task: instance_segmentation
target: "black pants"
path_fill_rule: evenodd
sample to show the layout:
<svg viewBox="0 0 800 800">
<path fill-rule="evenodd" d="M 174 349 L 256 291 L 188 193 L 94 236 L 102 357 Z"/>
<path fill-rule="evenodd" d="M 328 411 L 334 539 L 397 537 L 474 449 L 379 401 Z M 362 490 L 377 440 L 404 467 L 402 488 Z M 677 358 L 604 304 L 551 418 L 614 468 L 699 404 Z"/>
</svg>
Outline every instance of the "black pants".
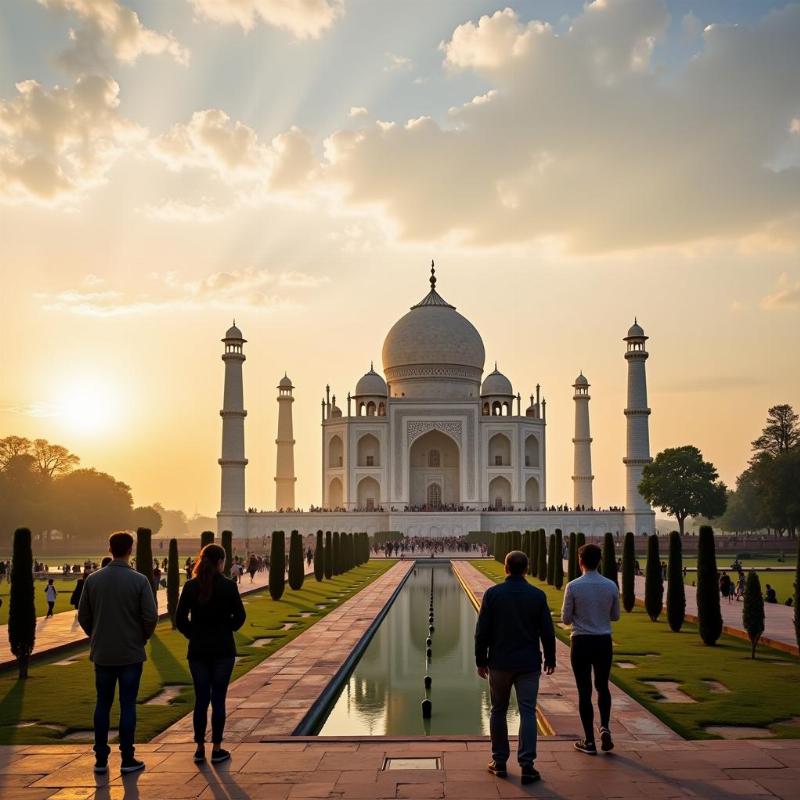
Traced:
<svg viewBox="0 0 800 800">
<path fill-rule="evenodd" d="M 212 730 L 212 743 L 217 744 L 222 742 L 226 716 L 226 695 L 235 661 L 234 657 L 212 659 L 190 659 L 189 664 L 195 691 L 195 702 L 193 721 L 195 742 L 199 744 L 205 741 L 209 702 L 212 708 L 211 724 Z"/>
<path fill-rule="evenodd" d="M 611 707 L 611 696 L 609 688 L 609 678 L 612 661 L 612 639 L 610 635 L 580 635 L 572 637 L 570 658 L 579 697 L 579 712 L 587 741 L 594 741 L 594 716 L 592 700 L 592 672 L 594 672 L 594 686 L 597 692 L 597 698 L 601 727 L 609 728 Z"/>
<path fill-rule="evenodd" d="M 54 616 L 53 610 L 54 610 L 55 601 L 47 601 L 48 610 L 47 611 L 46 616 L 49 617 Z"/>
</svg>

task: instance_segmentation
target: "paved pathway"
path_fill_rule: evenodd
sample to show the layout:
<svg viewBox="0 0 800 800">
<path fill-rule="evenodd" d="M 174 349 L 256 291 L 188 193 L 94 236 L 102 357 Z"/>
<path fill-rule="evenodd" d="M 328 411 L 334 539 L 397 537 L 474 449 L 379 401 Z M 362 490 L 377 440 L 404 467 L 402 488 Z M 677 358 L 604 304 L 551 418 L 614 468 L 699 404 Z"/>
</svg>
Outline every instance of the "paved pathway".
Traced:
<svg viewBox="0 0 800 800">
<path fill-rule="evenodd" d="M 399 798 L 474 800 L 529 797 L 576 800 L 725 798 L 796 799 L 800 782 L 800 741 L 782 740 L 670 742 L 627 742 L 610 756 L 587 757 L 574 751 L 571 741 L 555 740 L 540 741 L 536 764 L 543 777 L 542 783 L 522 788 L 516 764 L 509 764 L 509 779 L 496 779 L 485 771 L 490 746 L 485 738 L 437 740 L 389 740 L 377 737 L 357 740 L 301 739 L 232 744 L 233 760 L 217 768 L 191 763 L 192 745 L 141 744 L 136 752 L 147 763 L 147 771 L 121 778 L 117 753 L 112 754 L 108 776 L 92 775 L 93 756 L 87 745 L 0 747 L 0 796 L 5 800 L 177 800 L 182 797 L 209 800 L 328 798 L 341 800 Z M 383 769 L 387 758 L 431 758 L 435 769 Z"/>
<path fill-rule="evenodd" d="M 414 565 L 414 561 L 401 561 L 367 586 L 232 684 L 227 697 L 226 741 L 257 742 L 266 737 L 291 735 L 308 711 L 350 655 L 354 648 Z M 154 740 L 163 743 L 191 743 L 193 739 L 191 713 L 173 725 Z"/>
<path fill-rule="evenodd" d="M 579 720 L 577 691 L 569 664 L 569 647 L 557 639 L 556 654 L 558 668 L 552 676 L 542 675 L 540 686 L 538 706 L 546 722 L 556 735 L 578 738 L 583 735 Z M 644 741 L 682 741 L 678 735 L 620 688 L 612 684 L 612 730 L 618 742 Z M 453 569 L 474 598 L 473 602 L 480 604 L 484 591 L 495 583 L 467 561 L 453 561 Z"/>
<path fill-rule="evenodd" d="M 793 619 L 794 609 L 781 604 L 765 604 L 765 631 L 761 639 L 761 643 L 798 656 L 798 648 Z M 743 628 L 742 615 L 743 602 L 729 602 L 725 599 L 721 599 L 721 606 L 724 632 L 741 638 L 749 639 Z M 686 619 L 691 622 L 697 622 L 696 588 L 686 584 Z M 643 600 L 645 593 L 645 576 L 635 576 L 635 587 L 637 600 Z M 665 582 L 665 605 L 667 587 Z"/>
</svg>

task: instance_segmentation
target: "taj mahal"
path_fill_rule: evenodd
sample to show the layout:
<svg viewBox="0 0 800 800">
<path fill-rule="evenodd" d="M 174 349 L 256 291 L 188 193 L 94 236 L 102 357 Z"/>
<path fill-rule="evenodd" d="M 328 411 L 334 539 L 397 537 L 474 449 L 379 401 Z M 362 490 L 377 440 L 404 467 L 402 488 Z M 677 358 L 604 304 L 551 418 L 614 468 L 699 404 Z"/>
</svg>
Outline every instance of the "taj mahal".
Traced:
<svg viewBox="0 0 800 800">
<path fill-rule="evenodd" d="M 428 293 L 391 327 L 382 346 L 382 375 L 372 364 L 340 407 L 328 386 L 321 402 L 321 504 L 308 511 L 296 511 L 292 406 L 294 386 L 286 374 L 279 382 L 275 511 L 253 511 L 245 501 L 245 419 L 243 373 L 245 339 L 235 322 L 223 337 L 225 376 L 222 416 L 221 503 L 217 517 L 219 530 L 232 530 L 237 538 L 263 537 L 275 530 L 298 530 L 304 535 L 326 530 L 379 532 L 396 531 L 408 536 L 460 536 L 472 531 L 547 530 L 649 534 L 655 532 L 655 513 L 637 491 L 643 468 L 651 461 L 645 363 L 647 336 L 636 320 L 624 338 L 628 373 L 626 418 L 627 440 L 623 461 L 626 472 L 626 501 L 609 511 L 594 508 L 589 405 L 589 381 L 581 372 L 574 382 L 575 435 L 572 508 L 548 506 L 546 444 L 547 402 L 537 384 L 524 410 L 522 397 L 496 366 L 484 378 L 486 353 L 477 328 L 440 295 L 433 263 Z"/>
</svg>

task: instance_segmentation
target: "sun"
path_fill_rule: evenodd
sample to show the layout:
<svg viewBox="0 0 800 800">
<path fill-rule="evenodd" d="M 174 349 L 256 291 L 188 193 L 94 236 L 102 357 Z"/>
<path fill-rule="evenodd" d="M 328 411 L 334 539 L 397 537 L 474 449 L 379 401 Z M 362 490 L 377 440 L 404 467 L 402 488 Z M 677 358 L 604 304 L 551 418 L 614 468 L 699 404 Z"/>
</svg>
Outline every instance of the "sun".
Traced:
<svg viewBox="0 0 800 800">
<path fill-rule="evenodd" d="M 99 434 L 110 430 L 119 418 L 119 407 L 117 394 L 109 384 L 97 378 L 91 377 L 66 385 L 56 400 L 58 415 L 65 427 L 74 433 L 89 434 Z"/>
</svg>

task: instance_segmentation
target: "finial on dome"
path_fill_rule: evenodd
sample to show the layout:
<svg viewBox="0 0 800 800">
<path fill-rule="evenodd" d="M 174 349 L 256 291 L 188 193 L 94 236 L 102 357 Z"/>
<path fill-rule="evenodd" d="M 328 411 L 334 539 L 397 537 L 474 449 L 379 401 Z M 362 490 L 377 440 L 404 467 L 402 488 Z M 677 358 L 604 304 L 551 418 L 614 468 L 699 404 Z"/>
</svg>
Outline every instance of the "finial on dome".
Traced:
<svg viewBox="0 0 800 800">
<path fill-rule="evenodd" d="M 497 362 L 495 359 L 494 367 L 494 371 L 496 372 L 498 371 L 498 367 Z"/>
<path fill-rule="evenodd" d="M 431 273 L 430 282 L 432 290 L 435 291 L 436 284 L 437 280 L 435 274 L 435 266 L 433 258 L 431 261 Z"/>
<path fill-rule="evenodd" d="M 372 359 L 370 365 L 370 370 L 371 372 L 374 371 L 374 362 Z"/>
</svg>

